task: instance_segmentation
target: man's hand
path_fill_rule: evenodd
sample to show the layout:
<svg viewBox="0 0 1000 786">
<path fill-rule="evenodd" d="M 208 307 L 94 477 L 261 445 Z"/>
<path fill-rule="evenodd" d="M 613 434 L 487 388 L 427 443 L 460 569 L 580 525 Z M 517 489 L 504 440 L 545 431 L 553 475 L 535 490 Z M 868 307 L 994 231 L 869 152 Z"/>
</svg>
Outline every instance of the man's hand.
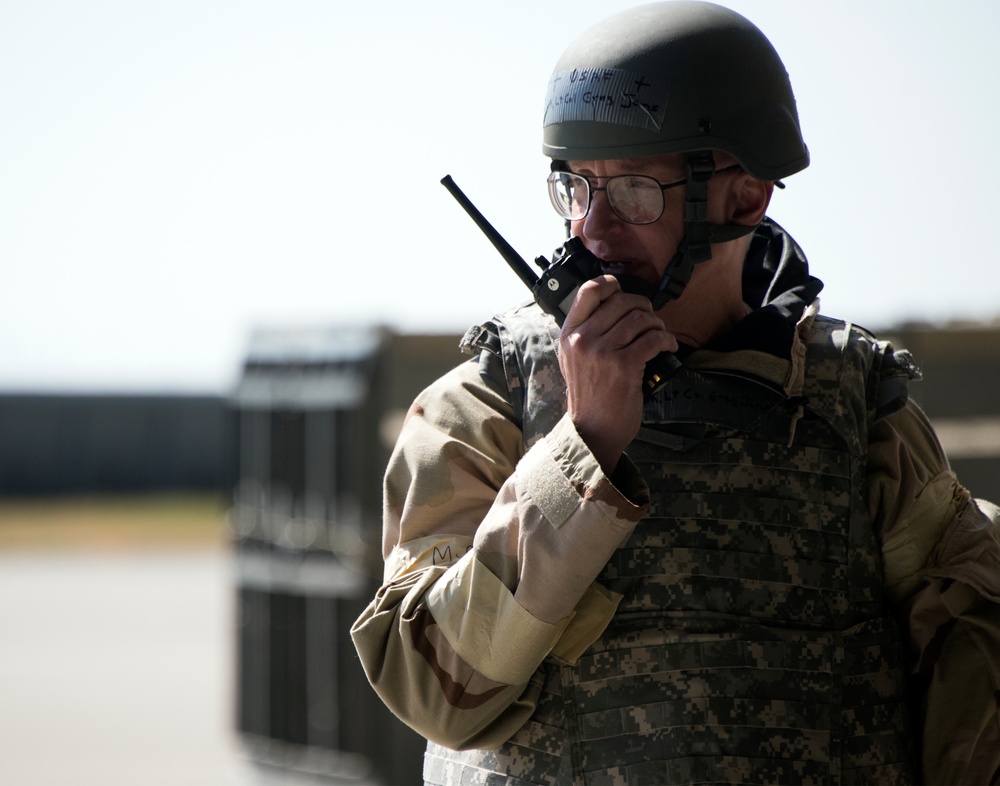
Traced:
<svg viewBox="0 0 1000 786">
<path fill-rule="evenodd" d="M 646 363 L 663 351 L 677 351 L 677 341 L 654 312 L 648 298 L 623 293 L 618 280 L 608 274 L 583 283 L 564 322 L 560 340 L 559 364 L 567 386 L 567 409 L 578 432 L 594 454 L 606 474 L 612 474 L 625 448 L 638 431 L 642 416 L 642 379 Z"/>
</svg>

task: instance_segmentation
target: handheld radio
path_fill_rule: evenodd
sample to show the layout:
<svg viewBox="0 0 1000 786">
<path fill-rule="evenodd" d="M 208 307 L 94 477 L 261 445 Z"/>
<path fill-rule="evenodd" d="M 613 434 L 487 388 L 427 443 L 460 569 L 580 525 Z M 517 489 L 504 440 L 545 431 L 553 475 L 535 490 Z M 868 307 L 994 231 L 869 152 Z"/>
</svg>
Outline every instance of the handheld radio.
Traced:
<svg viewBox="0 0 1000 786">
<path fill-rule="evenodd" d="M 440 181 L 465 210 L 512 269 L 531 291 L 535 300 L 542 309 L 554 317 L 558 325 L 562 325 L 580 286 L 602 273 L 600 261 L 587 250 L 580 238 L 572 237 L 559 249 L 551 262 L 541 255 L 534 261 L 543 271 L 541 276 L 535 274 L 525 261 L 485 218 L 448 174 Z M 680 362 L 673 353 L 663 352 L 647 364 L 642 381 L 643 396 L 647 399 L 663 388 L 671 376 L 681 368 Z"/>
</svg>

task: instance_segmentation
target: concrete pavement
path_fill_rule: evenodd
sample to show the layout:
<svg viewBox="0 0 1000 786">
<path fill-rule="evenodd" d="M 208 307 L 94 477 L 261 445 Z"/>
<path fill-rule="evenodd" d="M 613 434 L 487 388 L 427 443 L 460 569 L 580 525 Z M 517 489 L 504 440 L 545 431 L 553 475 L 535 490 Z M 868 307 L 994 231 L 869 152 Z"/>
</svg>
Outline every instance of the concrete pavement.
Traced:
<svg viewBox="0 0 1000 786">
<path fill-rule="evenodd" d="M 256 782 L 240 753 L 232 730 L 233 644 L 231 557 L 221 548 L 173 551 L 67 552 L 0 552 L 0 783 L 9 786 L 239 786 Z"/>
</svg>

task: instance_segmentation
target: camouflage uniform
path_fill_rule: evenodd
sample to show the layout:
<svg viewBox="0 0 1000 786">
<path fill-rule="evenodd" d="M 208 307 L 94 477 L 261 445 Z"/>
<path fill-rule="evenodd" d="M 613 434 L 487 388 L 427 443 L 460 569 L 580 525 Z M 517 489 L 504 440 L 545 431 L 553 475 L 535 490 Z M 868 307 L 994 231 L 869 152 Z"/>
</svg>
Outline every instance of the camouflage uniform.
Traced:
<svg viewBox="0 0 1000 786">
<path fill-rule="evenodd" d="M 906 399 L 910 360 L 856 327 L 817 317 L 814 306 L 802 311 L 787 359 L 754 350 L 691 352 L 681 375 L 646 408 L 643 428 L 611 478 L 605 477 L 565 416 L 554 324 L 533 306 L 516 309 L 466 336 L 479 357 L 432 386 L 415 402 L 386 476 L 385 585 L 352 631 L 370 680 L 389 707 L 429 739 L 424 776 L 428 783 L 564 784 L 769 783 L 912 783 L 918 778 L 917 731 L 910 728 L 907 646 L 930 687 L 923 735 L 925 777 L 986 782 L 997 768 L 996 659 L 1000 553 L 995 527 L 957 482 L 919 410 Z M 978 694 L 958 710 L 949 698 L 957 674 L 974 667 Z M 901 637 L 891 611 L 907 621 L 909 637 Z"/>
</svg>

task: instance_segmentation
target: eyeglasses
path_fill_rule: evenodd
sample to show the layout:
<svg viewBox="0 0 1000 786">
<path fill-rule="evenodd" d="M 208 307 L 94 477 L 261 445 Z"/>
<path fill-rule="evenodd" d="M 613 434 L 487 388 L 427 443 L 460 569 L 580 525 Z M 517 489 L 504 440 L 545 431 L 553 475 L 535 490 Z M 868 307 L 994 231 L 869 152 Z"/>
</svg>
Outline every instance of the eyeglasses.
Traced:
<svg viewBox="0 0 1000 786">
<path fill-rule="evenodd" d="M 608 177 L 596 177 L 592 179 L 607 179 L 606 187 L 592 186 L 591 178 L 571 172 L 553 171 L 547 178 L 549 197 L 557 213 L 564 219 L 575 221 L 586 217 L 591 206 L 593 192 L 606 191 L 608 202 L 614 212 L 622 221 L 632 224 L 648 224 L 656 221 L 662 216 L 665 206 L 664 191 L 686 184 L 688 179 L 663 184 L 651 177 L 642 175 L 620 175 Z M 715 171 L 715 174 L 742 168 L 738 165 L 731 165 Z"/>
</svg>

